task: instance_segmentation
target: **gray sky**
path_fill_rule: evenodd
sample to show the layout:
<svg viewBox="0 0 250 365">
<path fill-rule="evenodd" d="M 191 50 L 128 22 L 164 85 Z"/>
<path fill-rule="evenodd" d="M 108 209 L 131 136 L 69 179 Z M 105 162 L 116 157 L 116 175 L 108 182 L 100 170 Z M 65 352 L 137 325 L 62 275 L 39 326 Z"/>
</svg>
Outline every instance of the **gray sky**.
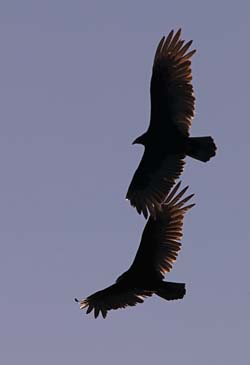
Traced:
<svg viewBox="0 0 250 365">
<path fill-rule="evenodd" d="M 250 96 L 249 63 L 250 6 L 248 1 L 155 1 L 67 1 L 63 0 L 21 1 L 2 0 L 0 6 L 0 126 L 0 231 L 1 237 L 0 276 L 2 281 L 0 295 L 0 358 L 3 365 L 24 364 L 116 364 L 123 365 L 141 363 L 148 365 L 153 363 L 219 365 L 249 364 L 250 287 L 249 280 L 249 132 L 249 104 Z M 196 115 L 192 129 L 192 135 L 213 135 L 218 146 L 218 156 L 205 165 L 189 158 L 182 179 L 196 195 L 193 200 L 198 204 L 187 214 L 184 224 L 183 249 L 168 279 L 187 283 L 187 294 L 182 301 L 170 303 L 155 297 L 133 308 L 110 312 L 106 320 L 96 320 L 80 311 L 73 298 L 82 298 L 112 283 L 130 264 L 136 252 L 145 220 L 124 200 L 128 185 L 142 154 L 141 146 L 130 146 L 133 139 L 146 130 L 149 120 L 149 85 L 153 57 L 157 43 L 161 37 L 181 25 L 184 39 L 193 39 L 197 53 L 193 58 L 193 73 L 196 98 Z"/>
</svg>

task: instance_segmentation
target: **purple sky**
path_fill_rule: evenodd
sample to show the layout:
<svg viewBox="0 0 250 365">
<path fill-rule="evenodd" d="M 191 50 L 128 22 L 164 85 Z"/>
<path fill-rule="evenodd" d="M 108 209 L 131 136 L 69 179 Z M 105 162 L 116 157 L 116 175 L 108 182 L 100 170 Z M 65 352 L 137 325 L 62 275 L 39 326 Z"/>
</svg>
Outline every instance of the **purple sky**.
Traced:
<svg viewBox="0 0 250 365">
<path fill-rule="evenodd" d="M 0 230 L 1 238 L 0 273 L 1 280 L 0 303 L 0 360 L 3 365 L 86 364 L 161 364 L 244 365 L 249 363 L 250 288 L 249 279 L 250 236 L 249 223 L 249 121 L 250 7 L 248 1 L 158 1 L 67 1 L 63 0 L 23 1 L 2 0 L 0 6 L 0 170 Z M 196 195 L 193 200 L 197 205 L 185 216 L 183 249 L 168 280 L 186 282 L 187 293 L 183 301 L 169 303 L 155 297 L 133 308 L 110 312 L 106 320 L 96 320 L 80 311 L 73 298 L 82 298 L 112 283 L 130 264 L 136 252 L 145 220 L 124 200 L 128 185 L 142 154 L 141 146 L 130 146 L 133 139 L 146 130 L 149 120 L 149 86 L 153 56 L 160 37 L 181 26 L 185 40 L 193 39 L 197 53 L 193 58 L 193 72 L 196 101 L 196 115 L 192 129 L 192 135 L 213 135 L 218 146 L 218 154 L 210 163 L 204 164 L 188 159 L 182 179 Z"/>
</svg>

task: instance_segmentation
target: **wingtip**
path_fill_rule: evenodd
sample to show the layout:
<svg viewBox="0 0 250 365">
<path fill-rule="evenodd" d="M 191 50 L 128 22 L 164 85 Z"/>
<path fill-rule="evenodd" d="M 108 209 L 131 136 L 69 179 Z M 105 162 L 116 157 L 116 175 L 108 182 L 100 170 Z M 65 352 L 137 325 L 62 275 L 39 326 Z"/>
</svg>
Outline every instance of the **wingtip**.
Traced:
<svg viewBox="0 0 250 365">
<path fill-rule="evenodd" d="M 147 220 L 148 216 L 148 212 L 146 208 L 143 210 L 143 215 L 146 220 Z"/>
<path fill-rule="evenodd" d="M 178 33 L 178 37 L 180 37 L 182 30 L 181 26 L 177 31 L 176 34 L 177 35 Z"/>
<path fill-rule="evenodd" d="M 185 186 L 187 187 L 184 187 L 180 193 L 182 193 L 182 195 L 186 193 L 185 192 L 189 189 L 189 185 Z"/>
<path fill-rule="evenodd" d="M 191 203 L 193 204 L 190 204 L 184 207 L 185 211 L 187 211 L 192 208 L 197 204 L 195 203 Z"/>
</svg>

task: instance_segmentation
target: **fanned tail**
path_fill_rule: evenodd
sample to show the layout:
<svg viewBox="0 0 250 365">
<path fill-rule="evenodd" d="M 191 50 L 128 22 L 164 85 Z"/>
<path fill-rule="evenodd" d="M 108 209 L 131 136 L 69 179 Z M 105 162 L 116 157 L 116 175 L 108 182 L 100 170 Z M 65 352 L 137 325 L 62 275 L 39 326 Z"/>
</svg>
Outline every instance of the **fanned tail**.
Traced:
<svg viewBox="0 0 250 365">
<path fill-rule="evenodd" d="M 198 160 L 205 162 L 209 161 L 214 155 L 215 157 L 217 147 L 216 146 L 212 137 L 208 136 L 209 137 L 190 137 L 188 140 L 188 146 L 187 155 Z"/>
<path fill-rule="evenodd" d="M 160 288 L 156 290 L 155 293 L 156 294 L 162 298 L 168 300 L 173 300 L 182 299 L 184 296 L 186 292 L 185 285 L 184 283 L 181 283 L 165 282 L 164 281 L 160 283 L 159 287 Z"/>
</svg>

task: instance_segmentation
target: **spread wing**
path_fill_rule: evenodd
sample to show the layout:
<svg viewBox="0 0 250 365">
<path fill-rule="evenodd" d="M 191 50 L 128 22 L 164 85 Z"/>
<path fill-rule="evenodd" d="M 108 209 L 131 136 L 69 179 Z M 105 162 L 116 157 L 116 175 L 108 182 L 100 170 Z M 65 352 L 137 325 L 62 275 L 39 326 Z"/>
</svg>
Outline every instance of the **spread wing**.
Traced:
<svg viewBox="0 0 250 365">
<path fill-rule="evenodd" d="M 128 306 L 134 306 L 138 303 L 143 303 L 145 297 L 150 297 L 153 293 L 149 291 L 136 289 L 129 289 L 124 287 L 118 283 L 117 283 L 91 295 L 85 299 L 81 300 L 75 299 L 75 301 L 80 303 L 80 309 L 87 308 L 87 314 L 94 310 L 94 315 L 96 319 L 101 311 L 101 313 L 104 319 L 107 315 L 107 312 L 113 309 L 124 308 Z"/>
<path fill-rule="evenodd" d="M 193 41 L 186 42 L 180 39 L 181 33 L 181 28 L 174 34 L 173 29 L 166 38 L 164 36 L 160 41 L 156 51 L 153 67 L 153 71 L 151 81 L 151 117 L 150 128 L 162 128 L 162 133 L 166 133 L 170 123 L 174 123 L 184 134 L 188 135 L 194 114 L 195 100 L 193 93 L 193 88 L 191 82 L 192 78 L 191 63 L 190 59 L 195 52 L 194 50 L 187 52 Z"/>
<path fill-rule="evenodd" d="M 166 155 L 162 154 L 160 150 L 156 149 L 154 151 L 146 146 L 142 159 L 132 179 L 126 197 L 130 202 L 130 204 L 136 208 L 139 214 L 143 213 L 144 217 L 147 218 L 148 212 L 155 218 L 157 211 L 161 210 L 162 203 L 176 181 L 180 176 L 184 168 L 185 161 L 184 163 L 185 154 L 180 153 L 178 154 L 168 154 Z"/>
<path fill-rule="evenodd" d="M 176 259 L 181 246 L 182 231 L 184 215 L 195 204 L 185 205 L 191 198 L 194 194 L 190 195 L 183 199 L 181 199 L 188 187 L 185 188 L 177 194 L 180 184 L 178 183 L 167 197 L 162 207 L 162 211 L 157 213 L 157 219 L 149 218 L 143 232 L 141 242 L 133 263 L 130 269 L 142 273 L 140 274 L 145 275 L 153 269 L 158 275 L 159 279 L 163 279 L 166 272 L 169 272 L 172 268 L 172 266 Z"/>
<path fill-rule="evenodd" d="M 147 218 L 148 212 L 155 218 L 156 211 L 160 209 L 165 196 L 169 193 L 175 182 L 180 176 L 183 170 L 185 153 L 171 154 L 167 153 L 167 146 L 170 140 L 173 146 L 179 142 L 175 140 L 177 130 L 187 137 L 194 113 L 194 105 L 195 99 L 193 94 L 191 66 L 191 58 L 196 50 L 188 51 L 192 41 L 186 43 L 180 38 L 181 30 L 178 30 L 175 35 L 172 30 L 167 37 L 162 38 L 157 48 L 154 61 L 151 82 L 151 120 L 147 135 L 154 136 L 164 136 L 168 137 L 168 143 L 163 140 L 156 142 L 145 143 L 145 150 L 141 161 L 134 175 L 128 190 L 126 197 L 135 208 Z"/>
<path fill-rule="evenodd" d="M 185 205 L 191 198 L 193 194 L 183 199 L 181 199 L 187 189 L 187 187 L 177 194 L 180 183 L 179 182 L 168 196 L 162 206 L 162 211 L 157 213 L 156 219 L 150 217 L 144 229 L 140 245 L 133 263 L 128 271 L 119 277 L 116 283 L 102 290 L 97 292 L 82 300 L 75 299 L 80 305 L 80 309 L 87 308 L 87 314 L 94 310 L 95 319 L 101 313 L 104 319 L 106 317 L 109 310 L 134 306 L 138 303 L 143 303 L 145 297 L 152 296 L 153 291 L 134 288 L 132 284 L 133 280 L 120 280 L 130 272 L 132 274 L 131 279 L 135 276 L 148 278 L 147 277 L 151 276 L 152 270 L 157 274 L 159 279 L 163 279 L 165 273 L 170 271 L 181 247 L 180 239 L 182 235 L 183 220 L 185 213 L 195 204 Z"/>
</svg>

